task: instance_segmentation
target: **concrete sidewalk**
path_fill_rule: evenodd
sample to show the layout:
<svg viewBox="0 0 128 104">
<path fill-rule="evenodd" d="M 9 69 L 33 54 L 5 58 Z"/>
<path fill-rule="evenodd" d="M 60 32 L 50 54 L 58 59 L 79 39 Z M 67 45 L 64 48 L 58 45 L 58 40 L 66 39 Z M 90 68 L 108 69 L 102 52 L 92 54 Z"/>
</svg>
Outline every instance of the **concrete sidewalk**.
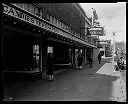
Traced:
<svg viewBox="0 0 128 104">
<path fill-rule="evenodd" d="M 36 101 L 34 100 L 41 101 L 54 101 L 52 100 L 59 101 L 103 101 L 110 101 L 114 100 L 112 98 L 115 93 L 118 89 L 119 91 L 119 85 L 117 87 L 117 85 L 119 82 L 120 81 L 116 81 L 120 78 L 120 74 L 118 73 L 113 72 L 112 65 L 112 63 L 109 63 L 107 60 L 103 59 L 101 64 L 98 64 L 97 60 L 96 63 L 95 61 L 92 68 L 89 68 L 89 65 L 86 65 L 83 70 L 78 70 L 72 69 L 74 70 L 69 70 L 56 74 L 55 79 L 56 80 L 52 82 L 48 82 L 45 80 L 40 80 L 32 82 L 29 82 L 25 84 L 22 86 L 18 86 L 18 87 L 14 89 L 6 90 L 4 94 L 5 98 L 4 100 L 25 101 Z M 8 100 L 9 96 L 11 96 L 10 99 L 9 98 Z M 115 84 L 116 86 L 116 89 L 115 86 L 114 88 Z M 115 83 L 113 82 L 116 82 L 116 84 Z"/>
</svg>

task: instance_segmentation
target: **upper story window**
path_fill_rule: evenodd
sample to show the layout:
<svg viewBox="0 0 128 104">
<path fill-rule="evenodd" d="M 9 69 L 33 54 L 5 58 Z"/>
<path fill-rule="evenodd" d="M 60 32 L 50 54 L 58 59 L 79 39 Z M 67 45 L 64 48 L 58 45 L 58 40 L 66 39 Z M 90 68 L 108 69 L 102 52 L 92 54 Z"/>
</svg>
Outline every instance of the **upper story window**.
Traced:
<svg viewBox="0 0 128 104">
<path fill-rule="evenodd" d="M 47 10 L 43 8 L 41 10 L 42 14 L 42 18 L 46 20 L 47 20 Z"/>
<path fill-rule="evenodd" d="M 29 9 L 30 4 L 26 3 L 23 4 L 23 9 L 24 9 L 28 11 L 29 11 L 30 7 Z"/>
<path fill-rule="evenodd" d="M 30 4 L 29 8 L 29 12 L 33 14 L 34 14 L 34 5 Z"/>
<path fill-rule="evenodd" d="M 50 14 L 47 14 L 47 21 L 50 21 Z"/>
<path fill-rule="evenodd" d="M 60 27 L 60 21 L 58 21 L 58 27 Z"/>
<path fill-rule="evenodd" d="M 22 8 L 23 8 L 23 3 L 15 3 L 16 5 Z"/>
<path fill-rule="evenodd" d="M 35 9 L 35 13 L 34 14 L 40 17 L 40 7 L 39 9 L 36 5 L 34 8 Z"/>
<path fill-rule="evenodd" d="M 52 25 L 52 16 L 50 14 L 50 22 Z"/>
</svg>

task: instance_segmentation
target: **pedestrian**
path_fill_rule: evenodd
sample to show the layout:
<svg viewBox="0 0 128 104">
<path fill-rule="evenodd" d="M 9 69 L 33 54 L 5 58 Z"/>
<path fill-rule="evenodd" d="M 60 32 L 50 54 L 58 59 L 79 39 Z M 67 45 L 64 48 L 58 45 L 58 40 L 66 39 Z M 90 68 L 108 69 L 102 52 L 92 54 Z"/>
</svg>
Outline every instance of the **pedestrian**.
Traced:
<svg viewBox="0 0 128 104">
<path fill-rule="evenodd" d="M 81 54 L 79 54 L 78 57 L 78 66 L 81 70 L 82 69 L 83 59 Z"/>
<path fill-rule="evenodd" d="M 121 61 L 118 54 L 116 55 L 116 59 L 117 65 L 116 70 L 119 70 L 120 65 Z"/>
<path fill-rule="evenodd" d="M 92 58 L 90 54 L 88 57 L 88 59 L 90 67 L 91 69 L 92 65 Z"/>
<path fill-rule="evenodd" d="M 47 73 L 49 77 L 49 81 L 53 81 L 54 79 L 53 80 L 54 74 L 53 64 L 53 60 L 52 53 L 50 52 L 48 53 L 47 66 L 46 64 L 47 68 Z"/>
<path fill-rule="evenodd" d="M 124 64 L 124 60 L 123 57 L 120 57 L 120 69 L 122 72 L 125 68 Z"/>
<path fill-rule="evenodd" d="M 100 54 L 99 52 L 98 57 L 99 65 L 101 62 L 101 52 Z"/>
</svg>

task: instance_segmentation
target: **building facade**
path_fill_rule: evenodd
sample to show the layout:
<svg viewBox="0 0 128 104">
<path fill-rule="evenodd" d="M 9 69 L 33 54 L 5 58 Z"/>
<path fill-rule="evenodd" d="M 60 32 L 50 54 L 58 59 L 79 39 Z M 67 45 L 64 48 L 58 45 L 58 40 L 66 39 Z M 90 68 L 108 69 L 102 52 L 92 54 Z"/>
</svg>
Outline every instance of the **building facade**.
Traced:
<svg viewBox="0 0 128 104">
<path fill-rule="evenodd" d="M 3 46 L 4 44 L 3 51 L 4 55 L 3 59 L 4 65 L 4 72 L 9 73 L 9 76 L 12 72 L 17 73 L 40 73 L 40 78 L 44 78 L 46 74 L 47 55 L 50 50 L 53 54 L 54 64 L 55 69 L 53 70 L 60 70 L 68 65 L 71 69 L 77 67 L 77 57 L 79 53 L 81 53 L 83 58 L 83 63 L 87 62 L 87 58 L 86 58 L 89 54 L 93 55 L 93 49 L 97 49 L 96 41 L 90 36 L 89 35 L 87 31 L 87 27 L 90 27 L 91 25 L 84 11 L 80 5 L 76 3 L 33 3 L 29 4 L 25 3 L 9 3 L 7 4 L 2 4 L 3 8 Z"/>
</svg>

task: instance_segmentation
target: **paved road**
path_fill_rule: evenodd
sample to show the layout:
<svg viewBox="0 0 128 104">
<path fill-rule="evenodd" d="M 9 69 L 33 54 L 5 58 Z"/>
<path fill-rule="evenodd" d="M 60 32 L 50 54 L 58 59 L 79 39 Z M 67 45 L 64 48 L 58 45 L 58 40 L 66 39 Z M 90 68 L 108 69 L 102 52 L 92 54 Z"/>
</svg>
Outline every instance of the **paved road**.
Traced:
<svg viewBox="0 0 128 104">
<path fill-rule="evenodd" d="M 23 85 L 13 89 L 7 90 L 5 92 L 5 100 L 8 100 L 9 95 L 10 96 L 10 100 L 22 101 L 34 101 L 32 100 L 45 101 L 53 100 L 58 101 L 65 101 L 63 100 L 70 101 L 118 101 L 123 101 L 127 98 L 122 94 L 121 87 L 121 76 L 119 72 L 113 72 L 113 63 L 110 63 L 104 59 L 103 59 L 101 64 L 97 64 L 99 63 L 97 62 L 94 63 L 92 68 L 89 68 L 89 65 L 86 65 L 83 70 L 75 70 L 75 69 L 68 71 L 62 72 L 56 75 L 55 77 L 55 81 L 51 82 L 48 82 L 44 80 L 40 80 L 32 82 L 28 82 Z"/>
</svg>

